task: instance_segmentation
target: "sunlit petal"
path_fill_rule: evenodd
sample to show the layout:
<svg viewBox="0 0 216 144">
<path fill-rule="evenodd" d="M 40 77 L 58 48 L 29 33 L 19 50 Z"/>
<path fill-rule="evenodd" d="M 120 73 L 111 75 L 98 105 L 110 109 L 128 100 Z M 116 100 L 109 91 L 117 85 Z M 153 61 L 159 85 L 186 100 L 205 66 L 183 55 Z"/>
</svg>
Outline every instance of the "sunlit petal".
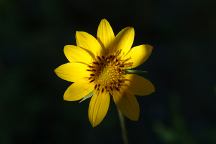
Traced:
<svg viewBox="0 0 216 144">
<path fill-rule="evenodd" d="M 91 92 L 93 91 L 94 86 L 86 81 L 78 81 L 80 82 L 76 82 L 70 85 L 67 89 L 64 94 L 64 100 L 69 101 L 76 101 L 81 99 L 87 95 Z"/>
<path fill-rule="evenodd" d="M 92 125 L 94 127 L 101 123 L 101 122 L 104 118 L 105 117 L 108 110 L 110 101 L 110 97 L 109 93 L 105 93 L 105 92 L 103 93 L 94 93 L 94 94 L 91 99 L 89 106 L 89 108 L 88 113 L 90 122 Z"/>
<path fill-rule="evenodd" d="M 60 66 L 55 69 L 55 73 L 58 74 L 56 75 L 63 79 L 71 82 L 75 82 L 81 80 L 87 80 L 87 78 L 88 78 L 90 74 L 88 70 L 87 72 L 88 67 L 87 65 L 80 63 L 68 63 L 64 64 Z"/>
<path fill-rule="evenodd" d="M 134 74 L 128 74 L 124 77 L 129 80 L 128 82 L 129 90 L 133 93 L 140 96 L 145 96 L 150 94 L 154 92 L 155 90 L 155 88 L 153 84 L 148 80 L 138 75 Z"/>
<path fill-rule="evenodd" d="M 103 53 L 102 48 L 100 44 L 95 37 L 94 37 L 88 33 L 87 32 L 77 31 L 76 34 L 76 38 L 77 46 L 78 46 L 85 49 L 95 56 L 101 55 L 102 51 Z"/>
<path fill-rule="evenodd" d="M 134 68 L 140 65 L 146 61 L 151 54 L 153 47 L 149 45 L 138 45 L 140 46 L 133 47 L 124 58 L 129 60 L 126 62 L 130 62 L 132 63 L 132 67 L 130 68 Z"/>
<path fill-rule="evenodd" d="M 114 45 L 113 48 L 114 51 L 120 51 L 121 53 L 121 55 L 126 55 L 129 51 L 132 46 L 134 39 L 135 33 L 134 28 L 130 27 L 127 27 L 125 28 L 118 33 L 115 39 Z"/>
<path fill-rule="evenodd" d="M 83 63 L 90 64 L 93 60 L 92 56 L 85 50 L 77 46 L 71 45 L 66 45 L 64 48 L 64 53 L 67 58 L 70 62 L 79 62 Z"/>
<path fill-rule="evenodd" d="M 131 120 L 136 121 L 139 119 L 139 115 L 140 111 L 139 105 L 136 98 L 131 92 L 127 91 L 126 91 L 123 93 L 116 91 L 113 94 L 113 98 L 115 103 L 120 110 L 123 114 L 124 115 Z"/>
<path fill-rule="evenodd" d="M 112 29 L 112 28 L 109 23 L 106 19 L 102 19 L 98 27 L 97 33 L 97 37 L 100 42 L 102 43 L 105 48 L 105 49 L 109 48 L 109 47 L 114 40 L 115 38 L 114 33 Z"/>
</svg>

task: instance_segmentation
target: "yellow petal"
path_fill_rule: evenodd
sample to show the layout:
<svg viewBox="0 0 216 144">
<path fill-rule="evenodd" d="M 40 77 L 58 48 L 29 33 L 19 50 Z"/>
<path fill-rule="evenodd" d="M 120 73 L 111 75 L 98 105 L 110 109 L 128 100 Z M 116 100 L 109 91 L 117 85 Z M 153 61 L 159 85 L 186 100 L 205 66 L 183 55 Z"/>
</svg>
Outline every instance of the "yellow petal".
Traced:
<svg viewBox="0 0 216 144">
<path fill-rule="evenodd" d="M 129 51 L 133 43 L 135 34 L 134 28 L 130 27 L 127 27 L 125 28 L 118 33 L 115 39 L 114 43 L 115 45 L 113 46 L 114 50 L 115 51 L 119 51 L 117 50 L 121 51 L 121 55 L 126 55 Z"/>
<path fill-rule="evenodd" d="M 93 91 L 94 87 L 94 86 L 86 81 L 78 81 L 80 82 L 76 82 L 70 85 L 67 89 L 64 94 L 64 100 L 69 101 L 76 101 L 81 99 L 87 95 L 91 92 Z"/>
<path fill-rule="evenodd" d="M 126 91 L 123 93 L 116 91 L 113 94 L 113 98 L 115 103 L 120 110 L 123 114 L 124 115 L 131 120 L 136 121 L 139 119 L 139 115 L 140 111 L 139 104 L 136 98 L 131 92 L 127 91 Z"/>
<path fill-rule="evenodd" d="M 87 32 L 77 31 L 76 34 L 76 42 L 78 46 L 85 49 L 95 56 L 101 55 L 102 51 L 102 48 L 100 44 L 95 37 L 94 37 L 88 33 Z"/>
<path fill-rule="evenodd" d="M 86 79 L 90 76 L 90 72 L 86 70 L 88 69 L 88 66 L 87 65 L 80 63 L 68 63 L 64 64 L 60 66 L 55 69 L 55 73 L 58 74 L 56 75 L 63 79 L 71 82 L 74 82 L 82 80 L 88 80 Z"/>
<path fill-rule="evenodd" d="M 92 56 L 86 51 L 83 49 L 77 46 L 71 45 L 66 45 L 64 48 L 64 53 L 67 59 L 71 62 L 79 62 L 83 63 L 90 64 L 93 60 Z"/>
<path fill-rule="evenodd" d="M 140 46 L 133 47 L 129 52 L 124 58 L 126 59 L 130 59 L 126 62 L 132 62 L 133 64 L 131 68 L 134 68 L 140 65 L 146 61 L 151 54 L 153 47 L 149 45 L 138 45 Z"/>
<path fill-rule="evenodd" d="M 102 43 L 105 48 L 108 48 L 114 40 L 115 36 L 114 37 L 114 33 L 112 29 L 112 28 L 109 23 L 106 19 L 102 19 L 98 27 L 97 33 L 97 37 L 100 42 Z"/>
<path fill-rule="evenodd" d="M 155 88 L 153 84 L 148 80 L 142 77 L 135 74 L 128 74 L 124 77 L 129 80 L 128 82 L 129 90 L 133 93 L 137 95 L 144 96 L 148 95 L 154 92 L 155 90 Z"/>
<path fill-rule="evenodd" d="M 100 123 L 104 118 L 105 117 L 108 110 L 110 101 L 110 97 L 109 93 L 103 92 L 105 93 L 94 93 L 94 94 L 91 99 L 89 106 L 88 114 L 90 122 L 92 125 L 94 127 L 100 124 Z"/>
</svg>

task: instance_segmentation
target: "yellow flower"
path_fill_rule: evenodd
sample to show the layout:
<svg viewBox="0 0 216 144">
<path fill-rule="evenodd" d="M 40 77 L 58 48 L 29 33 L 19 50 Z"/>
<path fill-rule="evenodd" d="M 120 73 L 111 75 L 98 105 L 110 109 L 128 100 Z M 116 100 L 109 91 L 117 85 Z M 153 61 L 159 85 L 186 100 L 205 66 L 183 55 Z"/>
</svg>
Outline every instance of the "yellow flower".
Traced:
<svg viewBox="0 0 216 144">
<path fill-rule="evenodd" d="M 127 27 L 122 30 L 115 36 L 113 31 L 109 23 L 106 19 L 102 19 L 98 27 L 97 34 L 97 39 L 88 33 L 81 31 L 76 31 L 76 42 L 77 46 L 73 45 L 66 45 L 64 48 L 64 53 L 69 61 L 68 63 L 62 65 L 55 69 L 55 73 L 61 78 L 74 83 L 70 85 L 64 94 L 64 100 L 71 101 L 84 100 L 91 97 L 88 112 L 89 120 L 93 127 L 97 126 L 104 118 L 108 110 L 110 102 L 110 97 L 112 97 L 118 109 L 128 118 L 135 121 L 139 119 L 140 108 L 135 95 L 143 96 L 148 95 L 155 91 L 155 89 L 152 83 L 144 78 L 135 74 L 127 73 L 127 70 L 134 68 L 145 62 L 152 52 L 152 47 L 149 45 L 141 45 L 131 48 L 134 40 L 135 32 L 133 27 Z"/>
</svg>

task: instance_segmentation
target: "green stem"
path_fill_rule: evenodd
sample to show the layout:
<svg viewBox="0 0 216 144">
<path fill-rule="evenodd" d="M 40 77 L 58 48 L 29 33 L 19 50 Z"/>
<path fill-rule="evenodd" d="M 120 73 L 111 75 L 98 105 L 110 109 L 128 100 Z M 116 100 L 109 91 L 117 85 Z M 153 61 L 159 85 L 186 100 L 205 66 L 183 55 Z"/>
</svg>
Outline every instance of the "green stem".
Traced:
<svg viewBox="0 0 216 144">
<path fill-rule="evenodd" d="M 120 110 L 118 108 L 118 112 L 120 123 L 122 134 L 123 143 L 126 144 L 128 144 L 127 129 L 126 131 L 125 121 L 124 117 Z"/>
</svg>

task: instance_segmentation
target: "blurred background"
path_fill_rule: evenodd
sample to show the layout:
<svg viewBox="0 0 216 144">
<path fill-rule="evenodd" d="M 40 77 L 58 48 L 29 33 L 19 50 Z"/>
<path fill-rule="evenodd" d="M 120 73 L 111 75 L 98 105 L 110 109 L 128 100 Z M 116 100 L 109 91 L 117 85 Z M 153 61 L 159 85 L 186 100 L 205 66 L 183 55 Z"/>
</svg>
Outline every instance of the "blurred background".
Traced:
<svg viewBox="0 0 216 144">
<path fill-rule="evenodd" d="M 216 12 L 215 7 L 216 1 L 212 0 L 115 0 L 104 1 L 98 0 L 93 1 L 85 0 L 0 0 L 0 144 L 82 144 L 86 143 L 103 144 L 122 144 L 121 131 L 115 105 L 112 102 L 107 115 L 102 123 L 97 128 L 92 128 L 88 120 L 88 100 L 81 103 L 63 101 L 63 93 L 70 83 L 58 78 L 53 71 L 57 66 L 67 62 L 63 52 L 64 44 L 75 44 L 75 31 L 80 30 L 96 35 L 97 26 L 102 18 L 108 19 L 116 35 L 123 27 L 132 26 L 137 30 L 134 45 L 146 43 L 153 45 L 154 49 L 150 59 L 139 68 L 148 71 L 147 77 L 156 85 L 156 92 L 150 96 L 138 97 L 141 109 L 141 116 L 139 122 L 126 121 L 130 143 L 137 144 L 216 144 L 216 61 L 215 57 L 216 51 L 215 43 L 216 25 Z"/>
</svg>

